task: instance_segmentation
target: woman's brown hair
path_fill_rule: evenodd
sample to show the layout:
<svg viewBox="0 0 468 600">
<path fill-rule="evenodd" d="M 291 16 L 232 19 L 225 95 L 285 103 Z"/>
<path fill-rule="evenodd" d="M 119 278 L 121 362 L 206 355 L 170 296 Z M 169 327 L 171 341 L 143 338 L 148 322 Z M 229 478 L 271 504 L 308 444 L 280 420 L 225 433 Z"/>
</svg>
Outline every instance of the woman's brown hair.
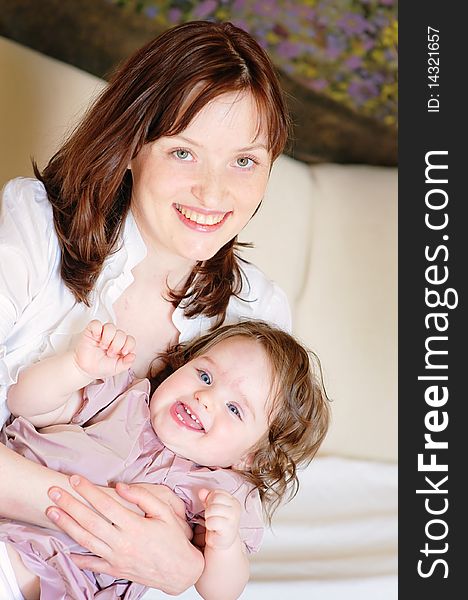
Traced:
<svg viewBox="0 0 468 600">
<path fill-rule="evenodd" d="M 281 153 L 287 140 L 289 120 L 278 80 L 268 56 L 249 34 L 229 23 L 194 21 L 170 29 L 132 55 L 116 72 L 105 89 L 68 140 L 54 156 L 41 174 L 35 165 L 35 174 L 44 184 L 53 209 L 54 221 L 62 252 L 61 275 L 78 301 L 89 304 L 89 297 L 106 257 L 116 249 L 117 241 L 130 205 L 132 190 L 132 178 L 128 166 L 144 145 L 163 136 L 175 135 L 184 130 L 198 112 L 217 96 L 228 92 L 251 93 L 256 103 L 259 120 L 257 127 L 267 133 L 270 154 L 273 160 Z M 171 300 L 175 306 L 185 299 L 185 314 L 189 317 L 203 313 L 210 317 L 217 316 L 217 323 L 223 322 L 230 295 L 240 293 L 242 284 L 238 261 L 234 254 L 237 243 L 234 237 L 209 260 L 197 263 L 182 290 L 171 292 Z"/>
<path fill-rule="evenodd" d="M 314 457 L 328 430 L 330 415 L 327 396 L 323 383 L 322 373 L 319 358 L 312 352 L 308 351 L 289 334 L 262 321 L 245 321 L 220 327 L 201 337 L 185 344 L 177 344 L 159 356 L 150 373 L 152 391 L 178 368 L 207 351 L 220 342 L 236 336 L 243 336 L 261 345 L 265 351 L 271 370 L 272 383 L 269 411 L 269 430 L 251 451 L 253 460 L 248 470 L 241 472 L 259 491 L 266 516 L 269 522 L 274 511 L 284 499 L 291 499 L 297 492 L 299 485 L 296 468 L 306 466 Z"/>
</svg>

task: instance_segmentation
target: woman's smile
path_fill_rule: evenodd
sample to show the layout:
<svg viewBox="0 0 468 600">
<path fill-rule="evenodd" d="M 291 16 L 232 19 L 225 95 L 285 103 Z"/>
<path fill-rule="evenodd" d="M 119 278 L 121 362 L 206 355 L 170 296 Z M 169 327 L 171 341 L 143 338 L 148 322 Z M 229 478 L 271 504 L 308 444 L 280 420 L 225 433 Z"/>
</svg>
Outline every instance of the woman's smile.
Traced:
<svg viewBox="0 0 468 600">
<path fill-rule="evenodd" d="M 182 223 L 183 223 L 188 227 L 204 232 L 211 232 L 220 228 L 232 214 L 232 211 L 225 212 L 209 211 L 205 209 L 189 207 L 179 204 L 173 204 Z"/>
</svg>

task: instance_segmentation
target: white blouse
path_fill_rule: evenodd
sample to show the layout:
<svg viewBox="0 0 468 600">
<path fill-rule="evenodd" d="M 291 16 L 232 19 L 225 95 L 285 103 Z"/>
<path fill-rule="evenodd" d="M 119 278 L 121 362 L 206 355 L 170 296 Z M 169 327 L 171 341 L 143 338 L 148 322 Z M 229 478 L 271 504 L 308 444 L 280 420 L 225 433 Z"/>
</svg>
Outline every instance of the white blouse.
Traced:
<svg viewBox="0 0 468 600">
<path fill-rule="evenodd" d="M 116 321 L 112 305 L 133 281 L 132 269 L 146 256 L 146 248 L 131 212 L 127 215 L 117 252 L 107 257 L 90 298 L 90 308 L 77 301 L 60 276 L 60 249 L 53 223 L 52 208 L 43 185 L 39 180 L 28 178 L 18 178 L 6 183 L 0 208 L 0 427 L 10 415 L 6 406 L 6 393 L 9 385 L 16 382 L 20 368 L 68 348 L 73 337 L 84 329 L 89 321 L 96 318 L 103 322 Z M 287 331 L 291 331 L 291 314 L 286 294 L 254 265 L 242 263 L 243 285 L 240 297 L 231 296 L 227 309 L 226 324 L 238 321 L 242 318 L 265 320 Z M 178 306 L 171 317 L 180 334 L 179 341 L 186 341 L 208 330 L 215 319 L 200 315 L 188 320 Z"/>
</svg>

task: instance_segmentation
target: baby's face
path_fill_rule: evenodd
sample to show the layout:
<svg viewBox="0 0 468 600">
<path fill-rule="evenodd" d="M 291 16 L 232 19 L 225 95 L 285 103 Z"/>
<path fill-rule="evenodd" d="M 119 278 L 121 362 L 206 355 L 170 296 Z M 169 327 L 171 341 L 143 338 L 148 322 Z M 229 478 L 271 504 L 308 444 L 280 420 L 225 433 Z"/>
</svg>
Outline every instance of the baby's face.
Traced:
<svg viewBox="0 0 468 600">
<path fill-rule="evenodd" d="M 267 410 L 271 384 L 271 371 L 265 352 L 259 343 L 238 335 L 220 342 L 197 358 L 193 359 L 175 372 L 158 387 L 152 396 L 150 408 L 153 427 L 163 443 L 175 453 L 203 466 L 218 467 L 245 466 L 250 450 L 268 430 Z"/>
</svg>

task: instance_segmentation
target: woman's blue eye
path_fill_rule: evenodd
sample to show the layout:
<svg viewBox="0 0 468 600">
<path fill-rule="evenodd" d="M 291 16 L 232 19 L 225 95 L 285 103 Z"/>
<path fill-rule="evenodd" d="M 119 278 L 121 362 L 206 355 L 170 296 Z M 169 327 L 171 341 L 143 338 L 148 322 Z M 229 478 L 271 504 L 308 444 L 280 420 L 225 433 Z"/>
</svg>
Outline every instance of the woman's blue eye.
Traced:
<svg viewBox="0 0 468 600">
<path fill-rule="evenodd" d="M 182 160 L 186 160 L 191 157 L 191 155 L 189 151 L 184 149 L 178 149 L 174 151 L 174 153 L 176 156 L 178 158 Z"/>
<path fill-rule="evenodd" d="M 240 157 L 242 158 L 238 158 L 236 162 L 238 166 L 243 168 L 245 169 L 251 167 L 254 163 L 254 162 L 251 158 L 247 157 Z"/>
<path fill-rule="evenodd" d="M 208 385 L 212 384 L 211 383 L 211 378 L 209 374 L 207 372 L 203 371 L 199 371 L 199 376 L 202 382 Z"/>
<path fill-rule="evenodd" d="M 239 410 L 235 404 L 229 403 L 228 405 L 227 403 L 228 410 L 238 417 L 240 420 L 241 418 L 241 414 Z"/>
</svg>

